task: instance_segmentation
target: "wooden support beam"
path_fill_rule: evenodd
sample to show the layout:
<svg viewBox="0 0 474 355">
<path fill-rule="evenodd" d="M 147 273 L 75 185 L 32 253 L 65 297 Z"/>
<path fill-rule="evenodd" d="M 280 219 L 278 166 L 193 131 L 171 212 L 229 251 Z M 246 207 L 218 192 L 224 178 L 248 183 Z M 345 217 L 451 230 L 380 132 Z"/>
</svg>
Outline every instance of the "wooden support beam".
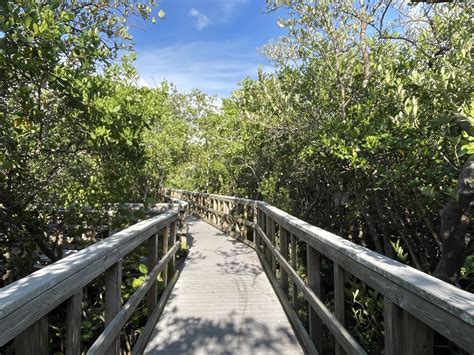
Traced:
<svg viewBox="0 0 474 355">
<path fill-rule="evenodd" d="M 66 355 L 79 355 L 81 351 L 81 327 L 82 305 L 83 292 L 82 287 L 78 292 L 71 297 L 67 302 L 66 329 Z"/>
<path fill-rule="evenodd" d="M 280 227 L 280 252 L 284 258 L 288 261 L 288 233 L 285 229 Z M 281 286 L 283 291 L 286 297 L 287 295 L 288 298 L 289 284 L 289 279 L 288 274 L 284 268 L 280 266 L 281 278 Z"/>
<path fill-rule="evenodd" d="M 30 326 L 15 338 L 14 346 L 15 350 L 15 355 L 29 355 L 33 354 L 38 355 L 49 355 L 48 327 L 48 317 L 44 316 Z"/>
<path fill-rule="evenodd" d="M 336 317 L 341 324 L 345 327 L 345 316 L 344 293 L 345 270 L 341 267 L 334 261 L 334 293 L 335 309 L 335 313 Z M 341 345 L 336 341 L 335 347 L 336 355 L 342 355 L 346 354 Z"/>
<path fill-rule="evenodd" d="M 158 261 L 158 234 L 156 233 L 148 239 L 148 253 L 147 264 L 148 270 L 152 270 Z M 149 317 L 152 313 L 157 303 L 157 291 L 158 293 L 157 285 L 156 281 L 151 287 L 147 294 L 147 313 Z"/>
<path fill-rule="evenodd" d="M 170 244 L 168 245 L 173 245 L 176 243 L 177 239 L 177 222 L 172 222 L 170 225 Z M 169 265 L 169 269 L 172 275 L 175 272 L 176 268 L 176 256 L 174 253 L 173 256 L 171 260 Z"/>
<path fill-rule="evenodd" d="M 163 241 L 163 246 L 162 257 L 168 253 L 170 242 L 169 238 L 170 234 L 168 228 L 169 227 L 166 227 L 162 229 L 161 233 Z M 168 282 L 168 265 L 166 265 L 161 273 L 164 285 L 166 286 Z"/>
<path fill-rule="evenodd" d="M 402 355 L 403 324 L 402 326 L 403 314 L 403 310 L 391 301 L 386 297 L 384 297 L 384 337 L 385 355 Z"/>
<path fill-rule="evenodd" d="M 114 318 L 119 312 L 121 308 L 121 293 L 122 271 L 122 260 L 120 260 L 105 271 L 105 327 L 112 322 Z M 109 355 L 120 355 L 120 336 L 117 336 L 115 340 L 106 353 Z"/>
<path fill-rule="evenodd" d="M 246 240 L 248 239 L 247 234 L 248 236 L 248 227 L 245 225 L 243 225 L 243 231 L 242 236 L 244 240 Z M 245 204 L 243 207 L 243 218 L 244 220 L 248 220 L 248 212 L 247 208 L 248 208 Z"/>
<path fill-rule="evenodd" d="M 433 331 L 418 319 L 402 309 L 385 297 L 384 300 L 384 323 L 385 345 L 385 355 L 432 355 L 434 350 L 433 346 L 434 342 L 433 337 Z"/>
<path fill-rule="evenodd" d="M 405 355 L 432 355 L 434 352 L 434 346 L 433 331 L 422 322 L 404 310 L 403 315 L 403 346 L 402 353 Z"/>
<path fill-rule="evenodd" d="M 275 224 L 273 220 L 267 215 L 266 216 L 266 229 L 265 233 L 268 238 L 271 242 L 274 247 L 275 244 Z M 269 249 L 268 247 L 266 255 L 267 261 L 271 264 L 273 272 L 275 276 L 276 268 L 276 260 L 274 256 Z"/>
<path fill-rule="evenodd" d="M 313 290 L 317 297 L 321 299 L 321 277 L 320 256 L 319 252 L 309 245 L 307 245 L 307 264 L 308 286 Z M 309 325 L 310 335 L 318 351 L 322 352 L 322 323 L 320 319 L 315 311 L 308 302 L 309 316 Z"/>
<path fill-rule="evenodd" d="M 297 245 L 295 236 L 293 234 L 289 234 L 291 235 L 290 240 L 291 238 L 291 250 L 290 252 L 291 266 L 293 270 L 297 271 L 297 252 L 296 247 Z M 293 307 L 296 311 L 298 308 L 298 291 L 296 285 L 296 284 L 292 278 L 292 286 L 291 299 Z"/>
</svg>

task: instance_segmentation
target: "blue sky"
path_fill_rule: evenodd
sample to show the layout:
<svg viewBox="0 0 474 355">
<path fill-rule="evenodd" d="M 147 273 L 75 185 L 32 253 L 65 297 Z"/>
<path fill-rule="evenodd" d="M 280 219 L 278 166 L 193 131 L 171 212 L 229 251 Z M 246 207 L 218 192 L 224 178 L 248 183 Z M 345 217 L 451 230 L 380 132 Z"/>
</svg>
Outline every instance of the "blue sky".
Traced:
<svg viewBox="0 0 474 355">
<path fill-rule="evenodd" d="M 140 75 L 140 83 L 152 86 L 157 85 L 164 79 L 175 84 L 179 91 L 187 92 L 196 87 L 206 93 L 222 97 L 229 96 L 232 90 L 237 89 L 237 83 L 247 77 L 255 78 L 259 65 L 267 71 L 273 70 L 267 60 L 258 52 L 259 48 L 270 40 L 285 34 L 285 30 L 277 26 L 278 13 L 265 13 L 265 0 L 161 0 L 158 4 L 155 14 L 162 8 L 166 14 L 165 20 L 157 20 L 157 24 L 147 23 L 135 24 L 131 30 L 134 39 L 137 56 L 136 66 Z"/>
</svg>

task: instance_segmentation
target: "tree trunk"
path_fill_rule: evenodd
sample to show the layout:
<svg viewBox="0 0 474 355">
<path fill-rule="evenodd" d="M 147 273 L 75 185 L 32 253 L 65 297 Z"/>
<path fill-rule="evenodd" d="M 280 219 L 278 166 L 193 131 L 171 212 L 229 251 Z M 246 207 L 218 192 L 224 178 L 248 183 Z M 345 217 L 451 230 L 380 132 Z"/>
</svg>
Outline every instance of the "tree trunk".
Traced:
<svg viewBox="0 0 474 355">
<path fill-rule="evenodd" d="M 434 272 L 434 276 L 451 283 L 464 262 L 467 242 L 466 237 L 470 227 L 470 221 L 472 205 L 474 200 L 474 157 L 470 157 L 463 167 L 460 173 L 458 183 L 456 194 L 457 199 L 451 199 L 440 212 L 441 220 L 440 234 L 442 241 L 442 253 L 441 258 Z"/>
</svg>

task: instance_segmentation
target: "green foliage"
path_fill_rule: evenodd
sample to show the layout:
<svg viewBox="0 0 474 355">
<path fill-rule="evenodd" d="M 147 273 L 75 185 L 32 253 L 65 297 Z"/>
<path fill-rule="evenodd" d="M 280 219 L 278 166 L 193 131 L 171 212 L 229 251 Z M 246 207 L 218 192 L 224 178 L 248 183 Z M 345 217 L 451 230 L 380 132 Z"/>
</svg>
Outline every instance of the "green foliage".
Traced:
<svg viewBox="0 0 474 355">
<path fill-rule="evenodd" d="M 383 311 L 383 297 L 375 291 L 367 287 L 364 283 L 352 280 L 348 290 L 351 303 L 350 309 L 352 313 L 351 322 L 354 323 L 351 328 L 356 338 L 364 348 L 370 353 L 380 353 L 383 347 L 383 332 L 381 327 Z"/>
</svg>

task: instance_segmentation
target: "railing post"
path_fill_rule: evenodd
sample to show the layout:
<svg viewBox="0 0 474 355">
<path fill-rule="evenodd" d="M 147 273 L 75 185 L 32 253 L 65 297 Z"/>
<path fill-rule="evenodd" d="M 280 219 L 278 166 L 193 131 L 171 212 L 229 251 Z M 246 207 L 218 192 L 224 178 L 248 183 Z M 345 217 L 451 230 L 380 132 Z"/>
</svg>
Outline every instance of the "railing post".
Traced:
<svg viewBox="0 0 474 355">
<path fill-rule="evenodd" d="M 148 241 L 148 250 L 147 267 L 150 272 L 158 262 L 158 234 L 156 233 L 150 237 Z M 153 285 L 150 289 L 147 294 L 147 311 L 149 317 L 151 315 L 157 303 L 157 282 L 155 281 Z"/>
<path fill-rule="evenodd" d="M 14 345 L 15 349 L 15 355 L 29 355 L 33 354 L 44 355 L 49 355 L 48 327 L 48 319 L 47 315 L 37 321 L 25 330 L 19 335 L 15 339 Z"/>
<path fill-rule="evenodd" d="M 230 231 L 231 227 L 230 220 L 230 206 L 228 201 L 226 201 L 225 204 L 225 218 L 226 232 Z"/>
<path fill-rule="evenodd" d="M 295 236 L 291 233 L 291 265 L 293 269 L 293 270 L 297 271 L 297 254 L 296 245 L 297 245 Z M 296 285 L 296 284 L 293 279 L 292 282 L 292 288 L 291 299 L 293 306 L 293 307 L 296 311 L 298 307 L 298 293 Z"/>
<path fill-rule="evenodd" d="M 83 292 L 82 287 L 77 293 L 70 297 L 67 303 L 66 328 L 66 355 L 79 355 L 81 350 L 81 327 L 82 305 Z"/>
<path fill-rule="evenodd" d="M 280 226 L 280 252 L 284 258 L 284 259 L 288 261 L 288 233 L 285 229 Z M 288 297 L 289 283 L 289 279 L 288 274 L 284 267 L 280 266 L 281 278 L 281 286 L 286 296 Z"/>
<path fill-rule="evenodd" d="M 122 260 L 120 260 L 105 271 L 105 325 L 107 326 L 113 319 L 121 309 L 121 292 L 122 270 Z M 116 355 L 120 354 L 120 335 L 115 340 L 113 345 L 108 349 L 107 353 L 111 355 Z"/>
<path fill-rule="evenodd" d="M 433 331 L 423 323 L 409 313 L 405 311 L 392 302 L 386 297 L 384 297 L 384 324 L 385 346 L 385 354 L 388 355 L 429 355 L 433 354 Z"/>
<path fill-rule="evenodd" d="M 243 219 L 246 223 L 248 219 L 248 209 L 247 205 L 243 205 Z M 246 241 L 248 237 L 248 228 L 247 224 L 244 223 L 243 226 L 243 239 Z"/>
<path fill-rule="evenodd" d="M 384 297 L 384 337 L 385 355 L 402 355 L 402 337 L 403 331 L 402 327 L 403 319 L 403 310 L 395 304 L 390 301 L 387 297 Z"/>
<path fill-rule="evenodd" d="M 345 270 L 341 267 L 334 261 L 334 290 L 335 312 L 335 316 L 344 327 L 345 325 L 345 317 L 344 294 Z M 346 353 L 341 346 L 336 342 L 335 347 L 336 351 L 336 355 L 342 355 Z"/>
<path fill-rule="evenodd" d="M 321 279 L 320 258 L 320 254 L 318 251 L 308 244 L 306 245 L 307 251 L 307 263 L 308 285 L 314 292 L 318 298 L 321 298 Z M 308 303 L 309 313 L 309 324 L 310 336 L 314 344 L 318 351 L 322 351 L 322 324 L 321 320 L 316 313 L 312 307 Z"/>
<path fill-rule="evenodd" d="M 162 257 L 164 257 L 167 253 L 169 249 L 169 243 L 170 245 L 169 237 L 170 235 L 168 230 L 168 226 L 167 226 L 162 229 L 162 237 L 163 243 L 162 241 L 163 248 L 163 252 Z M 162 273 L 163 284 L 166 286 L 168 283 L 168 265 L 166 265 L 163 270 Z"/>
<path fill-rule="evenodd" d="M 434 347 L 433 330 L 408 312 L 404 311 L 403 314 L 403 329 L 404 333 L 403 346 L 403 354 L 410 355 L 432 355 L 434 351 Z"/>
<path fill-rule="evenodd" d="M 258 219 L 258 214 L 259 212 L 258 208 L 254 203 L 253 208 L 253 226 L 254 224 L 253 231 L 253 242 L 258 253 L 258 235 L 257 228 L 259 217 Z"/>
<path fill-rule="evenodd" d="M 171 244 L 173 247 L 177 240 L 177 222 L 175 221 L 170 224 L 170 246 Z M 175 253 L 172 258 L 170 262 L 170 266 L 171 274 L 175 274 L 174 273 L 176 269 L 176 253 Z"/>
<path fill-rule="evenodd" d="M 266 218 L 266 234 L 268 238 L 271 242 L 274 247 L 275 245 L 275 224 L 273 220 L 267 215 Z M 276 269 L 276 260 L 275 256 L 271 253 L 270 248 L 267 248 L 267 257 L 269 264 L 271 261 L 272 270 L 275 275 Z"/>
</svg>

